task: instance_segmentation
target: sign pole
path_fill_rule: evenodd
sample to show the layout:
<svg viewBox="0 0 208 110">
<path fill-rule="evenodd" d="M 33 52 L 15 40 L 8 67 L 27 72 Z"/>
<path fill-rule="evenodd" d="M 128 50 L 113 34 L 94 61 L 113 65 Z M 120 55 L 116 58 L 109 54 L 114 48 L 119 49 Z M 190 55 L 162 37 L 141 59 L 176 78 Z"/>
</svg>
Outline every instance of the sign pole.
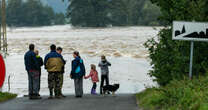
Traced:
<svg viewBox="0 0 208 110">
<path fill-rule="evenodd" d="M 189 74 L 189 78 L 192 79 L 192 71 L 193 61 L 193 57 L 194 45 L 194 41 L 191 41 L 191 45 L 190 56 L 190 63 Z"/>
<path fill-rule="evenodd" d="M 190 50 L 190 57 L 189 74 L 189 78 L 192 79 L 193 75 L 193 62 L 194 46 L 194 42 L 199 41 L 204 42 L 202 41 L 207 42 L 208 40 L 208 22 L 194 22 L 178 21 L 173 21 L 173 26 L 172 39 L 174 40 L 178 40 L 191 41 Z"/>
</svg>

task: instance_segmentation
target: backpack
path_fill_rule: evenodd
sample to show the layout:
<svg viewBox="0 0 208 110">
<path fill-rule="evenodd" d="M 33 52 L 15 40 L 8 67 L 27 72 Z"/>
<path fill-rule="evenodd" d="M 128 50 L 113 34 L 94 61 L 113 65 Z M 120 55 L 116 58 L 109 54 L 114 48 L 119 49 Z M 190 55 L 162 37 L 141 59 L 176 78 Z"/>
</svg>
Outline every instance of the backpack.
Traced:
<svg viewBox="0 0 208 110">
<path fill-rule="evenodd" d="M 74 78 L 81 77 L 85 75 L 85 70 L 84 66 L 83 61 L 81 58 L 80 60 L 73 74 L 72 74 Z"/>
</svg>

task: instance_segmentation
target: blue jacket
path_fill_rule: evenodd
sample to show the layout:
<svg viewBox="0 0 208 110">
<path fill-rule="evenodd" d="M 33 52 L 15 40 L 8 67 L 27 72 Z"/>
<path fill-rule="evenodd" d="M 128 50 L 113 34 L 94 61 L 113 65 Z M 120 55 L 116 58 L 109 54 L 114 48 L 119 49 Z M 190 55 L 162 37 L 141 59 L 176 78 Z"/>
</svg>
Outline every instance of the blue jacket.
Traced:
<svg viewBox="0 0 208 110">
<path fill-rule="evenodd" d="M 61 72 L 63 67 L 65 63 L 65 60 L 64 60 L 62 55 L 58 54 L 56 51 L 52 51 L 46 55 L 44 61 L 45 68 L 46 68 L 48 72 Z"/>
<path fill-rule="evenodd" d="M 86 72 L 85 73 L 85 68 L 83 60 L 79 57 L 76 57 L 72 62 L 72 68 L 71 73 L 72 79 L 80 78 L 84 76 L 85 76 Z"/>
<path fill-rule="evenodd" d="M 36 58 L 36 54 L 32 51 L 28 51 L 28 53 L 27 51 L 24 57 L 25 68 L 27 71 L 32 70 L 38 70 L 39 67 L 38 62 Z"/>
</svg>

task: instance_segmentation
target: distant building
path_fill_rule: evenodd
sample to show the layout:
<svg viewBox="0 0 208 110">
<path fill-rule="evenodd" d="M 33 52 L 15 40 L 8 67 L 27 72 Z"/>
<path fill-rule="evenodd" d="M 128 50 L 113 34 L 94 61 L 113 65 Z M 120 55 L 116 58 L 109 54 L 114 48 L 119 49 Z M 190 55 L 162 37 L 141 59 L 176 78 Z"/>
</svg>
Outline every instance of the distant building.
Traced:
<svg viewBox="0 0 208 110">
<path fill-rule="evenodd" d="M 185 26 L 184 24 L 182 30 L 181 34 L 182 34 L 186 32 Z"/>
<path fill-rule="evenodd" d="M 186 33 L 185 24 L 182 29 L 182 31 L 178 30 L 175 31 L 175 36 L 176 36 Z"/>
<path fill-rule="evenodd" d="M 175 31 L 175 36 L 177 36 L 181 34 L 180 31 L 176 30 L 178 31 Z"/>
</svg>

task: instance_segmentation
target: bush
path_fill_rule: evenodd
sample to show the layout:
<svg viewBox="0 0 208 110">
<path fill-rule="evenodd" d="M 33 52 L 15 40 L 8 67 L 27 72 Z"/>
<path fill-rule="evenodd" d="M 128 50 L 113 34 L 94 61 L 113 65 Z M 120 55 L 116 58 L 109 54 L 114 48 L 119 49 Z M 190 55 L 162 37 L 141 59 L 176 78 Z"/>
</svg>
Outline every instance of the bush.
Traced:
<svg viewBox="0 0 208 110">
<path fill-rule="evenodd" d="M 152 0 L 152 2 L 156 4 L 160 7 L 162 15 L 160 18 L 163 22 L 168 23 L 171 27 L 167 27 L 161 30 L 158 35 L 158 39 L 151 39 L 147 41 L 144 45 L 149 51 L 151 62 L 151 64 L 153 68 L 149 73 L 150 76 L 154 77 L 156 82 L 160 85 L 164 86 L 168 84 L 171 80 L 176 79 L 181 80 L 184 76 L 188 76 L 189 70 L 190 45 L 190 42 L 184 41 L 173 41 L 172 38 L 172 22 L 175 20 L 194 21 L 192 20 L 199 21 L 207 21 L 208 19 L 207 12 L 208 14 L 207 8 L 208 0 L 191 1 L 189 0 L 181 0 L 180 2 L 176 0 L 171 0 L 167 1 L 161 0 Z M 208 43 L 202 42 L 195 42 L 194 55 L 193 60 L 193 74 L 194 76 L 198 76 L 202 74 L 203 74 L 204 76 L 207 71 L 208 65 L 208 60 L 207 51 Z"/>
<path fill-rule="evenodd" d="M 8 93 L 4 93 L 0 92 L 0 102 L 7 101 L 7 100 L 15 98 L 17 95 L 15 94 Z"/>
<path fill-rule="evenodd" d="M 144 91 L 141 93 L 137 94 L 137 99 L 139 100 L 139 104 L 146 110 L 171 110 L 207 110 L 208 106 L 208 102 L 207 104 L 208 98 L 208 89 L 207 87 L 208 77 L 202 77 L 198 78 L 194 78 L 193 80 L 186 79 L 188 78 L 184 78 L 184 80 L 179 80 L 181 81 L 175 80 L 171 81 L 170 84 L 167 85 L 163 87 L 155 88 L 149 88 Z"/>
</svg>

